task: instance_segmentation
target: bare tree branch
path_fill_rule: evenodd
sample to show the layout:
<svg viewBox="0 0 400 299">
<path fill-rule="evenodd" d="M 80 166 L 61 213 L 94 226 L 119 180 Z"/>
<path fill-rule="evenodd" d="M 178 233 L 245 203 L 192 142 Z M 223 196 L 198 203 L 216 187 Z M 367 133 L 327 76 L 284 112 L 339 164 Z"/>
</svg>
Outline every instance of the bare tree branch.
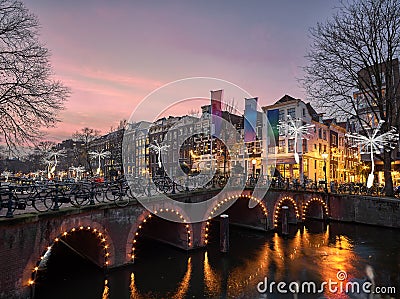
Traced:
<svg viewBox="0 0 400 299">
<path fill-rule="evenodd" d="M 0 136 L 10 149 L 14 149 L 19 145 L 24 145 L 35 142 L 43 136 L 41 129 L 45 127 L 53 127 L 58 120 L 57 113 L 63 108 L 63 104 L 69 95 L 70 90 L 60 82 L 52 79 L 52 73 L 49 59 L 50 53 L 39 40 L 39 21 L 19 0 L 0 0 Z"/>
<path fill-rule="evenodd" d="M 365 131 L 373 129 L 376 125 L 368 116 L 374 117 L 375 121 L 383 120 L 382 132 L 388 132 L 393 126 L 400 130 L 400 79 L 398 58 L 400 53 L 400 2 L 396 0 L 356 0 L 352 2 L 342 2 L 338 11 L 331 19 L 324 23 L 319 23 L 309 31 L 312 42 L 310 49 L 306 57 L 309 63 L 304 67 L 305 75 L 300 81 L 306 90 L 310 101 L 318 108 L 333 117 L 346 118 L 352 117 L 358 121 L 360 129 Z M 392 189 L 391 166 L 391 152 L 383 154 L 385 178 L 387 185 L 387 190 Z"/>
</svg>

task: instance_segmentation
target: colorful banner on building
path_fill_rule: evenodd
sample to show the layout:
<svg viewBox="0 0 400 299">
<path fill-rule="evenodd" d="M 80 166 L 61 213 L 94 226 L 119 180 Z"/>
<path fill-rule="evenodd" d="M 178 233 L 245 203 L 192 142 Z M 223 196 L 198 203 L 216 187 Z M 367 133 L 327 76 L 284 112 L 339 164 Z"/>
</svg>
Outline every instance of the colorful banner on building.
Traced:
<svg viewBox="0 0 400 299">
<path fill-rule="evenodd" d="M 245 103 L 244 124 L 244 141 L 247 142 L 251 142 L 256 141 L 256 136 L 257 114 L 257 102 L 258 98 L 252 98 L 248 99 L 245 99 Z"/>
<path fill-rule="evenodd" d="M 279 142 L 279 126 L 278 128 L 279 122 L 279 109 L 274 109 L 272 110 L 268 110 L 267 113 L 267 118 L 272 130 L 272 136 L 268 136 L 269 138 L 269 144 L 277 146 Z M 268 131 L 269 135 L 271 135 L 270 132 L 271 131 Z"/>
<path fill-rule="evenodd" d="M 222 116 L 222 105 L 221 105 L 223 90 L 219 90 L 215 91 L 211 91 L 211 105 L 212 125 L 211 123 L 212 136 L 219 137 L 221 132 Z"/>
</svg>

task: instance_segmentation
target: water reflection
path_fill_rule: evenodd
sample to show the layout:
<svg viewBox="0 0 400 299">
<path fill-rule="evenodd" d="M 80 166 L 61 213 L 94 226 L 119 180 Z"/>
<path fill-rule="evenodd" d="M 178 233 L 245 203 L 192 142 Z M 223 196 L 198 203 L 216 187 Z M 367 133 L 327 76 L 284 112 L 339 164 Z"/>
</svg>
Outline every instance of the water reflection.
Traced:
<svg viewBox="0 0 400 299">
<path fill-rule="evenodd" d="M 216 228 L 211 227 L 210 243 L 205 252 L 201 250 L 188 253 L 148 240 L 142 244 L 141 260 L 128 268 L 118 269 L 108 274 L 107 281 L 98 271 L 89 276 L 74 272 L 74 280 L 52 284 L 52 278 L 63 275 L 62 270 L 51 268 L 55 263 L 50 255 L 48 266 L 42 277 L 41 290 L 36 298 L 95 298 L 99 298 L 99 292 L 103 299 L 192 298 L 260 298 L 290 298 L 276 294 L 259 295 L 255 286 L 267 276 L 269 281 L 313 281 L 318 284 L 329 279 L 336 280 L 336 275 L 339 270 L 346 271 L 348 279 L 365 277 L 365 266 L 371 263 L 377 275 L 377 284 L 395 286 L 400 290 L 400 234 L 394 230 L 345 224 L 331 224 L 327 226 L 320 222 L 307 223 L 305 227 L 292 227 L 289 236 L 284 237 L 277 233 L 262 233 L 232 228 L 230 236 L 231 245 L 229 254 L 220 254 Z M 329 298 L 343 298 L 345 295 L 325 294 Z M 318 298 L 320 295 L 299 296 L 299 298 Z M 82 289 L 82 285 L 97 285 L 98 292 L 95 287 Z M 67 265 L 69 261 L 64 261 L 62 265 Z M 56 255 L 61 259 L 59 251 Z M 387 240 L 384 245 L 381 240 Z"/>
<path fill-rule="evenodd" d="M 270 249 L 268 245 L 269 244 L 265 244 L 256 254 L 256 256 L 245 263 L 235 268 L 230 271 L 228 279 L 228 298 L 235 298 L 241 295 L 245 295 L 247 288 L 252 287 L 260 281 L 264 279 L 264 274 L 268 271 Z"/>
<path fill-rule="evenodd" d="M 221 293 L 221 278 L 220 274 L 219 277 L 212 268 L 209 263 L 208 254 L 207 250 L 204 254 L 204 278 L 206 290 L 206 294 L 211 297 L 214 297 Z"/>
<path fill-rule="evenodd" d="M 108 280 L 105 280 L 104 291 L 103 289 L 102 299 L 108 299 L 109 297 L 109 293 Z"/>
<path fill-rule="evenodd" d="M 178 289 L 174 295 L 171 297 L 174 299 L 178 299 L 185 298 L 185 296 L 189 288 L 191 277 L 192 270 L 191 257 L 188 258 L 187 266 L 187 270 L 182 280 L 179 285 Z"/>
</svg>

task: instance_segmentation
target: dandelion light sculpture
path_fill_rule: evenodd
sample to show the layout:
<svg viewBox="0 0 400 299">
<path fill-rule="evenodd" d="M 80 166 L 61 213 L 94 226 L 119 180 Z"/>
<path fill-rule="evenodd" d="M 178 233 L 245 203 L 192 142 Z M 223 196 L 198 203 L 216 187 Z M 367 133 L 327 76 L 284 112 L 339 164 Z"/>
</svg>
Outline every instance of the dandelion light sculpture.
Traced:
<svg viewBox="0 0 400 299">
<path fill-rule="evenodd" d="M 70 169 L 69 170 L 73 172 L 75 175 L 75 181 L 78 181 L 76 180 L 81 179 L 81 175 L 85 170 L 85 168 L 81 166 L 77 167 L 72 166 L 68 168 Z"/>
<path fill-rule="evenodd" d="M 300 119 L 293 119 L 289 114 L 286 121 L 280 121 L 278 127 L 279 129 L 284 131 L 286 136 L 290 138 L 294 138 L 294 154 L 296 163 L 299 164 L 300 161 L 298 152 L 297 151 L 297 144 L 299 139 L 308 139 L 307 135 L 309 134 L 309 129 L 314 127 L 314 125 L 312 124 L 306 124 L 302 125 L 302 120 Z"/>
<path fill-rule="evenodd" d="M 51 160 L 44 158 L 43 161 L 46 165 L 46 170 L 48 179 L 50 179 L 52 174 L 55 170 L 55 166 L 53 166 L 53 160 Z"/>
<path fill-rule="evenodd" d="M 169 148 L 169 145 L 166 145 L 160 146 L 156 140 L 155 139 L 154 144 L 149 144 L 150 149 L 152 149 L 157 155 L 157 162 L 160 169 L 162 167 L 161 158 L 161 152 L 167 150 L 165 149 Z"/>
<path fill-rule="evenodd" d="M 5 182 L 8 182 L 9 177 L 11 174 L 12 173 L 6 170 L 0 175 L 4 176 L 5 180 Z"/>
<path fill-rule="evenodd" d="M 370 154 L 371 162 L 371 171 L 368 177 L 367 184 L 367 188 L 371 188 L 373 184 L 374 178 L 374 174 L 373 176 L 375 166 L 374 159 L 374 154 L 381 154 L 384 150 L 389 151 L 395 148 L 396 144 L 399 139 L 399 137 L 396 129 L 393 126 L 389 131 L 380 134 L 380 130 L 384 121 L 382 120 L 378 123 L 377 127 L 371 130 L 365 130 L 367 135 L 367 136 L 358 133 L 350 134 L 346 134 L 346 138 L 347 137 L 354 140 L 355 144 L 353 147 L 360 147 L 360 154 Z"/>
<path fill-rule="evenodd" d="M 89 152 L 89 156 L 90 155 L 92 159 L 98 159 L 98 167 L 96 171 L 97 176 L 98 175 L 100 174 L 101 166 L 101 159 L 104 159 L 110 157 L 111 153 L 109 151 L 105 151 L 101 150 L 103 151 L 95 151 Z"/>
<path fill-rule="evenodd" d="M 51 168 L 49 173 L 52 174 L 55 172 L 56 167 L 58 164 L 58 157 L 65 157 L 66 155 L 63 150 L 61 150 L 57 151 L 49 152 L 48 157 L 48 159 L 50 159 L 54 158 L 54 163 L 52 163 L 52 168 Z M 47 165 L 46 161 L 45 162 Z"/>
</svg>

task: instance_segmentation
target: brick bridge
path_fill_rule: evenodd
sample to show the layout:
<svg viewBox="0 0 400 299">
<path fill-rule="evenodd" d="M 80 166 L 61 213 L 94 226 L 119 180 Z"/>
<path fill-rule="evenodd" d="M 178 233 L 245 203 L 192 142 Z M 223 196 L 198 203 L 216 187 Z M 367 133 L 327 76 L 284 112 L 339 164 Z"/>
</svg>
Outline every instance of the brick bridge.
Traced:
<svg viewBox="0 0 400 299">
<path fill-rule="evenodd" d="M 400 227 L 399 201 L 395 200 L 308 192 L 270 191 L 262 198 L 253 197 L 252 191 L 247 189 L 237 194 L 228 194 L 209 208 L 209 220 L 197 223 L 188 223 L 186 215 L 173 207 L 161 205 L 151 213 L 138 203 L 134 202 L 123 208 L 110 204 L 87 206 L 81 209 L 69 208 L 37 214 L 26 214 L 18 215 L 11 219 L 0 218 L 0 298 L 29 298 L 35 284 L 35 276 L 55 243 L 62 242 L 81 255 L 101 267 L 106 269 L 134 263 L 135 257 L 135 246 L 141 241 L 140 236 L 150 237 L 186 250 L 190 250 L 206 246 L 210 221 L 216 215 L 220 214 L 225 205 L 233 204 L 224 212 L 230 216 L 230 223 L 265 231 L 273 230 L 278 226 L 282 205 L 289 206 L 289 221 L 293 223 L 301 222 L 309 217 L 322 219 L 326 218 L 342 221 L 350 221 L 394 227 Z M 214 191 L 205 191 L 182 195 L 189 201 L 197 202 Z M 169 212 L 178 222 L 168 221 L 158 216 Z M 250 203 L 253 208 L 248 208 Z"/>
</svg>

